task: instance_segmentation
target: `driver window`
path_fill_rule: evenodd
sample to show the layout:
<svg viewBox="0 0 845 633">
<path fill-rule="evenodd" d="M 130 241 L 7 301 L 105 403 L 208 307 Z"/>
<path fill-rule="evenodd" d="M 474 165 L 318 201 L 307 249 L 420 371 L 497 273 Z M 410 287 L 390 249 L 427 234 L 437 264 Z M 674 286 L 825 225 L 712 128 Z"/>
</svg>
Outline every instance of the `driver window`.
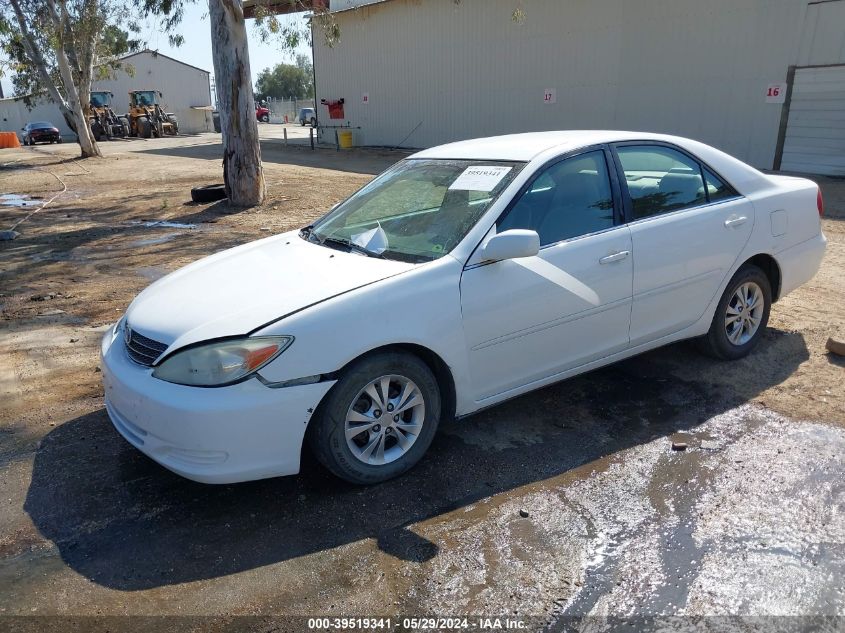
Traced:
<svg viewBox="0 0 845 633">
<path fill-rule="evenodd" d="M 605 155 L 601 149 L 565 159 L 551 166 L 536 177 L 528 190 L 497 224 L 497 232 L 513 229 L 527 229 L 536 231 L 543 246 L 610 228 L 614 225 L 613 201 Z"/>
</svg>

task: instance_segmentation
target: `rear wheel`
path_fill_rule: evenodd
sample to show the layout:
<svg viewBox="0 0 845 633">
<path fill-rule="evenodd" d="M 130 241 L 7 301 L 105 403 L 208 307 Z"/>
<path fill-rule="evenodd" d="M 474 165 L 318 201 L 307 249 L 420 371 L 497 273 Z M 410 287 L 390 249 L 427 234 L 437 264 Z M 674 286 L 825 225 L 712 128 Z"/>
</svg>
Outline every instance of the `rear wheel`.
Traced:
<svg viewBox="0 0 845 633">
<path fill-rule="evenodd" d="M 749 354 L 757 344 L 768 322 L 771 304 L 771 286 L 767 276 L 761 269 L 753 265 L 746 265 L 737 272 L 727 286 L 717 306 L 709 332 L 701 341 L 704 351 L 717 358 L 727 360 L 736 360 Z"/>
<path fill-rule="evenodd" d="M 265 123 L 269 123 L 270 119 L 269 115 L 266 114 L 261 116 L 261 121 Z"/>
<path fill-rule="evenodd" d="M 311 127 L 316 127 L 317 123 L 316 118 L 311 117 L 310 123 Z"/>
<path fill-rule="evenodd" d="M 308 430 L 308 440 L 318 460 L 338 477 L 357 484 L 374 484 L 398 476 L 413 467 L 427 451 L 435 435 L 440 419 L 441 398 L 436 379 L 427 365 L 414 355 L 400 352 L 385 352 L 363 358 L 349 367 L 321 404 Z"/>
</svg>

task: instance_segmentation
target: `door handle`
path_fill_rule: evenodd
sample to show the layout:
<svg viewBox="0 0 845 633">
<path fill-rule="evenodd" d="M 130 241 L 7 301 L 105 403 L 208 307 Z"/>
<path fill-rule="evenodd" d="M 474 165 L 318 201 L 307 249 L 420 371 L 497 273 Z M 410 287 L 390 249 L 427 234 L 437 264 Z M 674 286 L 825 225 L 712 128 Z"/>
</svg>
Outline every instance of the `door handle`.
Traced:
<svg viewBox="0 0 845 633">
<path fill-rule="evenodd" d="M 619 251 L 606 256 L 599 259 L 599 263 L 603 265 L 611 263 L 625 259 L 629 256 L 630 252 L 626 250 L 627 251 Z"/>
<path fill-rule="evenodd" d="M 735 216 L 728 219 L 724 222 L 724 226 L 727 228 L 737 227 L 745 223 L 748 219 L 744 216 L 739 216 L 737 217 Z"/>
</svg>

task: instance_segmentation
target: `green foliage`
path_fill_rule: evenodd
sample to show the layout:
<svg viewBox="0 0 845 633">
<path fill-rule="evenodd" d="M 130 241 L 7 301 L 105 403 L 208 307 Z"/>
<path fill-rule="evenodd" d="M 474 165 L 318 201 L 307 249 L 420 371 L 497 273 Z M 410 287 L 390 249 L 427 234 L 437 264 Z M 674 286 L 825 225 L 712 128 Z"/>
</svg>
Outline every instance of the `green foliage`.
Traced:
<svg viewBox="0 0 845 633">
<path fill-rule="evenodd" d="M 260 73 L 255 86 L 256 99 L 263 100 L 269 97 L 275 99 L 304 98 L 313 97 L 313 71 L 310 59 L 304 55 L 298 55 L 295 65 L 281 63 L 272 68 L 267 68 Z"/>
<path fill-rule="evenodd" d="M 92 76 L 93 80 L 111 78 L 120 69 L 131 72 L 131 68 L 121 62 L 119 57 L 141 49 L 144 43 L 136 37 L 140 30 L 138 20 L 127 19 L 129 5 L 120 0 L 98 0 L 94 2 L 79 0 L 64 0 L 62 5 L 67 11 L 67 22 L 62 37 L 64 48 L 72 67 L 75 83 L 80 84 L 82 71 L 81 56 L 90 42 L 93 61 Z M 0 65 L 0 75 L 5 71 L 11 75 L 15 94 L 23 96 L 27 105 L 32 106 L 36 98 L 48 92 L 33 60 L 29 59 L 23 40 L 23 36 L 11 9 L 0 9 L 0 58 L 6 57 L 5 68 Z M 58 36 L 50 21 L 45 3 L 40 0 L 20 0 L 20 6 L 27 19 L 28 29 L 45 62 L 48 76 L 63 95 L 63 84 L 57 67 L 55 50 L 59 43 Z"/>
</svg>

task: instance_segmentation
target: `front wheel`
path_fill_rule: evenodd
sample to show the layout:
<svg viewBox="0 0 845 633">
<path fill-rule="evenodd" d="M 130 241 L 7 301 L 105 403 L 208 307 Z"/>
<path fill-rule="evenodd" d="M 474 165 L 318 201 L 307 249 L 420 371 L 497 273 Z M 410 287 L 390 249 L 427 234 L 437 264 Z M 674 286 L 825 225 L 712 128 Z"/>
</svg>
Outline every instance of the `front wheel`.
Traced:
<svg viewBox="0 0 845 633">
<path fill-rule="evenodd" d="M 414 355 L 398 352 L 385 352 L 363 358 L 349 367 L 321 404 L 308 432 L 308 440 L 318 460 L 337 476 L 355 484 L 374 484 L 396 477 L 413 467 L 427 451 L 435 435 L 440 420 L 441 398 L 436 379 L 427 365 Z"/>
<path fill-rule="evenodd" d="M 705 352 L 717 358 L 727 360 L 736 360 L 749 354 L 757 344 L 768 322 L 771 304 L 771 287 L 768 277 L 758 266 L 748 265 L 741 268 L 730 281 L 717 306 L 710 329 L 701 342 Z"/>
<path fill-rule="evenodd" d="M 269 115 L 266 115 L 266 114 L 261 117 L 261 121 L 265 123 L 269 123 L 270 119 Z"/>
</svg>

